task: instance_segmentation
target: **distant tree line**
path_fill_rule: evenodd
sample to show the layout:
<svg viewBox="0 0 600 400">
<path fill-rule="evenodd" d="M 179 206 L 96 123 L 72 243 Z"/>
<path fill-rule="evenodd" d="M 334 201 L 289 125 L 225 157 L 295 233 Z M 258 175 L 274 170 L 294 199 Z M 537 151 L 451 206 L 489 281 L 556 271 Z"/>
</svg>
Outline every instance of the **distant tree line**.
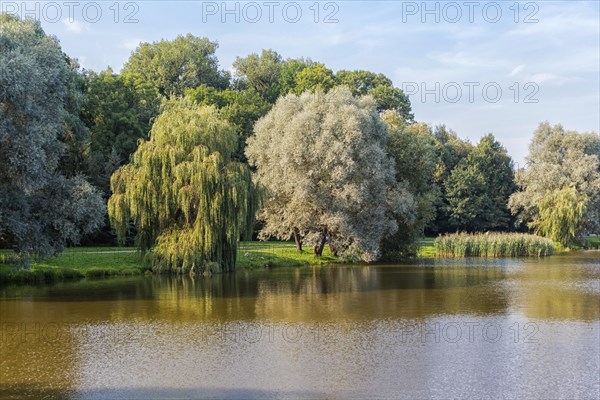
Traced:
<svg viewBox="0 0 600 400">
<path fill-rule="evenodd" d="M 534 134 L 526 167 L 516 170 L 505 148 L 489 133 L 474 146 L 444 126 L 433 127 L 415 120 L 408 97 L 383 74 L 366 71 L 334 71 L 307 58 L 286 59 L 271 49 L 235 59 L 233 75 L 220 69 L 216 55 L 217 43 L 188 34 L 169 41 L 139 44 L 119 74 L 110 69 L 98 73 L 84 69 L 62 52 L 57 40 L 46 35 L 37 22 L 0 14 L 0 247 L 9 247 L 24 255 L 50 255 L 76 243 L 103 244 L 134 241 L 150 254 L 157 267 L 172 270 L 229 270 L 235 267 L 234 251 L 239 239 L 259 226 L 261 238 L 294 239 L 299 250 L 309 244 L 319 256 L 327 243 L 335 254 L 351 259 L 373 260 L 415 254 L 422 235 L 454 231 L 500 231 L 529 229 L 567 245 L 586 232 L 600 232 L 600 140 L 597 133 L 576 133 L 543 122 Z"/>
</svg>

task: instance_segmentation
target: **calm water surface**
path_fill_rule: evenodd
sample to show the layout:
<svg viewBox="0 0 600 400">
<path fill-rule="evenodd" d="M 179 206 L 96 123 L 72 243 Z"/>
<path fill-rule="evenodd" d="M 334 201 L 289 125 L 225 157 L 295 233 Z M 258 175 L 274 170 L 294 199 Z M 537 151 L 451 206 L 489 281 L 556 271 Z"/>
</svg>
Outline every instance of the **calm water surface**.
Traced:
<svg viewBox="0 0 600 400">
<path fill-rule="evenodd" d="M 0 287 L 0 398 L 144 399 L 154 398 L 365 398 L 600 399 L 600 252 L 579 252 L 545 259 L 453 260 L 423 260 L 407 265 L 342 266 L 244 272 L 201 279 L 154 277 L 85 281 L 41 287 Z"/>
</svg>

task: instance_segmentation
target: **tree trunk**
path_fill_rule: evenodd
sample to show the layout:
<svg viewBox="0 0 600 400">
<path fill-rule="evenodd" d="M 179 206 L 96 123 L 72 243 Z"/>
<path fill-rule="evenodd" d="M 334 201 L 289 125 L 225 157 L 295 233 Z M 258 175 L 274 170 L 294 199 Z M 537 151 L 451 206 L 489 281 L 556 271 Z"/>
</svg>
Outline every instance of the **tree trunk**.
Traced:
<svg viewBox="0 0 600 400">
<path fill-rule="evenodd" d="M 321 238 L 318 243 L 314 245 L 314 255 L 318 257 L 321 257 L 326 240 L 326 233 L 324 232 L 321 233 Z"/>
<path fill-rule="evenodd" d="M 293 230 L 293 234 L 297 250 L 300 252 L 302 252 L 302 238 L 298 228 L 294 227 Z"/>
<path fill-rule="evenodd" d="M 339 249 L 335 246 L 332 246 L 331 242 L 330 241 L 329 246 L 330 250 L 333 256 L 337 257 L 339 253 L 338 250 Z"/>
</svg>

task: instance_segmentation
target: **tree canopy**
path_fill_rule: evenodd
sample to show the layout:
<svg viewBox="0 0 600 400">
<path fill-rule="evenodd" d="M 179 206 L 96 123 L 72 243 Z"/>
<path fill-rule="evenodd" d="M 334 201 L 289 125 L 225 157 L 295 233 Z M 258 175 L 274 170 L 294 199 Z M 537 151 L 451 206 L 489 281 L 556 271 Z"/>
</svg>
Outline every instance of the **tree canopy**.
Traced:
<svg viewBox="0 0 600 400">
<path fill-rule="evenodd" d="M 374 262 L 380 255 L 380 243 L 383 237 L 397 230 L 395 214 L 413 219 L 414 205 L 412 197 L 405 189 L 397 185 L 393 161 L 387 156 L 386 147 L 388 137 L 386 127 L 377 113 L 373 99 L 369 97 L 354 97 L 348 88 L 340 87 L 325 93 L 305 93 L 299 96 L 289 95 L 280 99 L 269 113 L 255 124 L 255 135 L 249 139 L 246 151 L 250 164 L 256 168 L 255 180 L 267 191 L 265 204 L 258 216 L 265 224 L 260 236 L 286 239 L 295 236 L 314 246 L 315 254 L 320 255 L 327 239 L 333 252 L 345 257 Z"/>
<path fill-rule="evenodd" d="M 262 98 L 255 89 L 251 88 L 240 90 L 227 89 L 223 90 L 218 90 L 214 88 L 203 85 L 193 90 L 188 90 L 185 95 L 200 105 L 212 105 L 219 108 L 221 116 L 237 128 L 239 134 L 238 143 L 238 148 L 235 156 L 237 160 L 245 161 L 244 151 L 247 138 L 252 134 L 255 122 L 270 110 L 271 104 Z"/>
<path fill-rule="evenodd" d="M 518 221 L 528 224 L 540 232 L 550 233 L 567 246 L 578 236 L 586 232 L 600 232 L 600 138 L 597 133 L 581 133 L 566 130 L 560 125 L 551 126 L 547 123 L 541 123 L 535 132 L 529 147 L 529 154 L 526 159 L 527 167 L 517 171 L 516 180 L 519 190 L 510 196 L 511 211 L 518 216 Z M 572 209 L 573 214 L 568 210 Z"/>
<path fill-rule="evenodd" d="M 399 89 L 393 86 L 392 81 L 384 75 L 362 70 L 351 71 L 343 70 L 339 70 L 335 76 L 337 85 L 345 85 L 349 87 L 354 95 L 370 95 L 375 99 L 377 110 L 381 112 L 388 110 L 396 111 L 404 121 L 413 121 L 414 117 L 412 113 L 410 101 L 408 97 Z"/>
<path fill-rule="evenodd" d="M 281 56 L 276 52 L 272 50 L 263 50 L 260 55 L 254 53 L 244 57 L 237 57 L 233 64 L 237 77 L 243 81 L 246 86 L 253 89 L 262 96 L 262 98 L 271 103 L 275 102 L 282 92 L 279 82 L 281 75 L 284 62 Z"/>
<path fill-rule="evenodd" d="M 248 166 L 232 159 L 237 147 L 238 135 L 234 127 L 221 117 L 215 107 L 194 105 L 188 98 L 167 103 L 153 125 L 149 140 L 142 142 L 132 157 L 132 161 L 115 172 L 111 179 L 112 196 L 107 204 L 111 221 L 120 239 L 125 238 L 130 222 L 134 223 L 137 230 L 137 242 L 142 250 L 151 250 L 148 254 L 154 267 L 159 270 L 190 273 L 230 271 L 235 269 L 237 244 L 241 236 L 254 221 L 254 191 Z"/>
<path fill-rule="evenodd" d="M 31 20 L 21 20 L 5 14 L 0 14 L 0 100 L 0 241 L 10 244 L 17 252 L 24 254 L 49 255 L 61 250 L 66 244 L 78 242 L 82 235 L 92 231 L 100 225 L 105 210 L 100 194 L 80 176 L 65 177 L 58 168 L 65 151 L 66 128 L 72 127 L 67 103 L 72 70 L 57 41 L 45 34 L 39 23 Z"/>
<path fill-rule="evenodd" d="M 219 70 L 218 60 L 215 54 L 218 44 L 206 38 L 201 38 L 188 34 L 184 36 L 180 35 L 172 41 L 164 40 L 152 43 L 142 43 L 132 54 L 123 68 L 123 75 L 132 80 L 137 85 L 143 86 L 149 84 L 153 85 L 163 97 L 182 96 L 186 89 L 193 89 L 203 84 L 217 88 L 223 89 L 229 86 L 230 77 L 229 73 Z"/>
<path fill-rule="evenodd" d="M 140 139 L 147 139 L 153 118 L 158 114 L 160 100 L 157 91 L 147 85 L 137 87 L 130 81 L 108 69 L 98 74 L 90 73 L 86 96 L 81 109 L 82 118 L 90 129 L 90 152 L 88 164 L 88 172 L 93 183 L 109 194 L 109 183 L 111 174 L 121 165 L 129 160 L 130 155 L 136 150 Z"/>
<path fill-rule="evenodd" d="M 414 219 L 397 218 L 399 227 L 398 231 L 384 241 L 383 249 L 387 257 L 399 255 L 403 256 L 416 254 L 419 246 L 418 240 L 423 236 L 425 226 L 435 218 L 436 211 L 435 207 L 440 195 L 439 188 L 433 183 L 434 173 L 438 164 L 438 159 L 436 151 L 436 143 L 429 126 L 423 123 L 406 123 L 402 115 L 396 111 L 388 110 L 381 115 L 388 128 L 389 138 L 387 149 L 390 156 L 395 162 L 396 178 L 399 185 L 404 185 L 414 198 L 416 211 Z"/>
<path fill-rule="evenodd" d="M 515 190 L 512 162 L 505 148 L 489 133 L 482 138 L 466 157 L 459 161 L 445 182 L 445 191 L 448 204 L 450 218 L 460 230 L 472 231 L 502 230 L 510 228 L 510 212 L 508 208 L 508 198 Z"/>
<path fill-rule="evenodd" d="M 437 164 L 433 176 L 433 182 L 440 194 L 436 203 L 436 208 L 435 219 L 425 227 L 430 232 L 436 234 L 442 232 L 448 232 L 457 229 L 456 223 L 450 219 L 450 206 L 447 198 L 446 183 L 452 172 L 462 159 L 466 158 L 473 146 L 469 142 L 458 137 L 455 132 L 443 125 L 434 127 L 433 136 L 435 141 L 437 160 Z"/>
<path fill-rule="evenodd" d="M 393 110 L 399 113 L 406 122 L 414 119 L 409 98 L 398 88 L 394 87 L 392 81 L 383 74 L 360 70 L 353 71 L 341 70 L 335 73 L 325 65 L 311 60 L 302 58 L 294 59 L 290 58 L 286 59 L 273 50 L 264 50 L 259 54 L 254 53 L 244 57 L 238 57 L 233 64 L 236 71 L 237 82 L 233 84 L 243 88 L 254 88 L 267 102 L 274 103 L 281 96 L 291 93 L 298 95 L 308 91 L 314 92 L 319 91 L 326 92 L 337 86 L 347 86 L 355 96 L 369 95 L 374 97 L 377 111 Z"/>
</svg>

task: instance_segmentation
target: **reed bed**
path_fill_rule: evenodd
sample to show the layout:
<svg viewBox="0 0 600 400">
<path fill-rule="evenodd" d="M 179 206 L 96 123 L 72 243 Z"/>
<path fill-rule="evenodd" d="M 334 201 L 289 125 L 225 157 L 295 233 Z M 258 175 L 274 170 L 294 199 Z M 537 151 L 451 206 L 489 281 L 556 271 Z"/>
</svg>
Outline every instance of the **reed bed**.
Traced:
<svg viewBox="0 0 600 400">
<path fill-rule="evenodd" d="M 552 241 L 535 235 L 518 233 L 477 233 L 473 234 L 465 233 L 456 233 L 443 235 L 436 238 L 434 244 L 436 255 L 450 257 L 517 257 L 534 256 L 539 257 L 552 255 L 555 251 L 555 247 Z"/>
</svg>

